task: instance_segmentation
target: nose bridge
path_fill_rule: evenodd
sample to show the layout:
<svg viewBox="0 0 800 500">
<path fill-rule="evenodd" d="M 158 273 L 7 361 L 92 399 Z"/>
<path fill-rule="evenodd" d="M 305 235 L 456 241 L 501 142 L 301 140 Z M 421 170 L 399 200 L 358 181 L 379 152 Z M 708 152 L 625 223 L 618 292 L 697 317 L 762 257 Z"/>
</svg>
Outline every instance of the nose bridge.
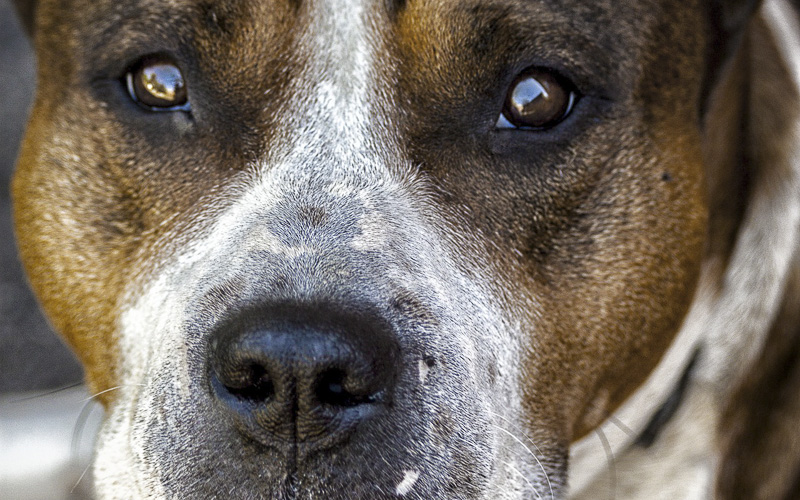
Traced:
<svg viewBox="0 0 800 500">
<path fill-rule="evenodd" d="M 366 96 L 371 85 L 367 73 L 353 76 L 328 68 L 327 59 L 320 55 L 318 80 L 309 83 L 311 89 L 297 89 L 294 108 L 302 111 L 287 119 L 283 141 L 276 144 L 256 167 L 255 181 L 239 205 L 246 215 L 244 224 L 238 224 L 246 248 L 256 251 L 261 249 L 292 258 L 310 253 L 350 251 L 357 252 L 381 250 L 395 226 L 392 215 L 409 211 L 414 192 L 410 185 L 417 182 L 412 166 L 402 151 L 397 137 L 375 118 L 374 105 Z M 339 0 L 320 0 L 323 6 Z"/>
<path fill-rule="evenodd" d="M 386 271 L 404 259 L 406 238 L 403 229 L 395 224 L 390 215 L 392 211 L 399 213 L 408 212 L 405 207 L 407 194 L 395 185 L 393 190 L 387 190 L 375 183 L 355 185 L 346 178 L 333 176 L 304 185 L 302 189 L 292 190 L 274 207 L 261 212 L 248 227 L 243 227 L 244 249 L 247 254 L 251 269 L 270 270 L 298 292 L 302 289 L 324 293 L 324 289 L 347 289 L 355 287 L 357 282 L 363 278 L 374 288 L 385 281 Z"/>
<path fill-rule="evenodd" d="M 388 134 L 386 124 L 391 121 L 387 115 L 393 107 L 394 86 L 387 83 L 394 64 L 388 49 L 389 24 L 385 3 L 365 0 L 310 0 L 303 3 L 298 20 L 302 35 L 297 38 L 296 50 L 299 60 L 303 61 L 302 69 L 292 83 L 291 101 L 285 109 L 282 121 L 288 132 L 287 136 L 306 155 L 322 154 L 336 157 L 338 162 L 355 162 L 356 156 L 375 146 L 384 149 Z"/>
<path fill-rule="evenodd" d="M 344 223 L 349 215 L 355 224 L 366 211 L 377 213 L 374 208 L 383 204 L 370 201 L 387 193 L 409 169 L 409 162 L 404 162 L 396 127 L 391 127 L 394 104 L 394 86 L 389 83 L 394 58 L 390 57 L 388 40 L 390 23 L 385 3 L 366 0 L 309 0 L 301 4 L 296 25 L 299 32 L 293 47 L 297 60 L 303 62 L 290 84 L 289 98 L 279 113 L 280 130 L 268 146 L 266 155 L 258 168 L 262 185 L 276 196 L 293 202 L 295 210 L 289 210 L 286 203 L 281 213 L 276 213 L 273 222 L 290 220 L 320 225 L 320 214 L 336 212 L 338 217 L 326 219 L 329 224 Z"/>
</svg>

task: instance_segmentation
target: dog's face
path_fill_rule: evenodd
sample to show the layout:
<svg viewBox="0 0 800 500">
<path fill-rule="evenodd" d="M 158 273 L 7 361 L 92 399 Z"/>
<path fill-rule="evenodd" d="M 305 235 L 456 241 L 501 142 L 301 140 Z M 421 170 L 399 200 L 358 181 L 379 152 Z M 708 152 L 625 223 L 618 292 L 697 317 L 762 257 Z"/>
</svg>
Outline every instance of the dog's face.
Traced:
<svg viewBox="0 0 800 500">
<path fill-rule="evenodd" d="M 703 251 L 706 217 L 700 123 L 704 98 L 716 61 L 713 7 L 704 2 L 646 1 L 397 0 L 133 1 L 41 1 L 37 6 L 38 94 L 14 187 L 19 244 L 34 287 L 53 322 L 80 355 L 108 410 L 95 470 L 99 494 L 111 497 L 177 496 L 183 498 L 532 498 L 565 492 L 569 444 L 594 428 L 641 383 L 671 341 L 690 303 Z"/>
</svg>

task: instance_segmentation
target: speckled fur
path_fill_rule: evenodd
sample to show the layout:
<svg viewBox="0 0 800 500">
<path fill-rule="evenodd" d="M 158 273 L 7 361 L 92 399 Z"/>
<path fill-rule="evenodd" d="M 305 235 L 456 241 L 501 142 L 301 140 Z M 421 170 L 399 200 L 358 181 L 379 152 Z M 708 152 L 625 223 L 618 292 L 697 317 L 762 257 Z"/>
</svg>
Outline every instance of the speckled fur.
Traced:
<svg viewBox="0 0 800 500">
<path fill-rule="evenodd" d="M 96 489 L 100 498 L 500 499 L 595 497 L 601 490 L 622 499 L 718 492 L 716 472 L 735 462 L 722 413 L 736 414 L 733 396 L 765 346 L 771 322 L 795 302 L 785 297 L 797 242 L 797 166 L 785 154 L 796 141 L 796 116 L 775 121 L 781 139 L 754 134 L 741 125 L 768 116 L 743 104 L 742 92 L 753 84 L 740 41 L 757 2 L 729 0 L 580 1 L 444 0 L 369 2 L 362 0 L 186 0 L 118 2 L 114 1 L 18 1 L 29 20 L 39 58 L 39 90 L 13 187 L 20 250 L 35 289 L 54 325 L 78 352 L 107 411 L 95 462 Z M 400 353 L 392 408 L 380 419 L 364 421 L 342 447 L 322 450 L 296 442 L 291 454 L 246 440 L 220 408 L 207 381 L 212 332 L 233 315 L 274 302 L 346 308 L 359 303 L 390 324 Z M 515 75 L 529 66 L 551 67 L 574 82 L 582 94 L 571 116 L 549 132 L 494 131 L 504 95 Z M 150 53 L 170 53 L 187 77 L 192 113 L 150 114 L 129 101 L 118 81 L 135 59 Z M 697 346 L 705 348 L 687 402 L 653 448 L 644 451 L 631 444 L 672 388 Z M 777 26 L 775 13 L 792 14 L 783 0 L 769 0 L 762 29 L 788 44 L 796 25 Z M 779 218 L 791 222 L 786 232 L 761 234 Z M 771 263 L 767 270 L 750 266 L 755 255 Z M 674 471 L 654 481 L 649 468 Z M 746 190 L 746 208 L 729 201 Z"/>
</svg>

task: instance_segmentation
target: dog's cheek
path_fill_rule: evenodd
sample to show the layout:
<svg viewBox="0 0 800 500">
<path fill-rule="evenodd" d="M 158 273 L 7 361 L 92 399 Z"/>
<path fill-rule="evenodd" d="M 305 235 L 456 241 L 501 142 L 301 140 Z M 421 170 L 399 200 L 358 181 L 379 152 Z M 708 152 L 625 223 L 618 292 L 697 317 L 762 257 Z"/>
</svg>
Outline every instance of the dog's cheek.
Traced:
<svg viewBox="0 0 800 500">
<path fill-rule="evenodd" d="M 579 438 L 600 423 L 640 385 L 658 361 L 679 328 L 691 300 L 699 271 L 706 229 L 706 213 L 699 141 L 696 131 L 671 129 L 669 139 L 656 137 L 650 144 L 640 146 L 625 165 L 618 165 L 613 176 L 594 196 L 591 229 L 576 231 L 553 247 L 563 248 L 564 255 L 551 256 L 580 268 L 564 268 L 563 275 L 555 285 L 530 292 L 538 297 L 542 311 L 532 322 L 531 347 L 523 376 L 525 411 L 533 420 L 549 422 L 572 440 Z M 568 238 L 580 239 L 580 246 L 569 244 Z M 557 414 L 544 415 L 545 408 L 554 408 Z"/>
<path fill-rule="evenodd" d="M 77 113 L 69 112 L 70 102 L 57 103 L 41 96 L 63 94 L 43 84 L 29 126 L 13 184 L 15 223 L 20 253 L 32 286 L 52 324 L 74 349 L 87 370 L 87 379 L 94 392 L 116 386 L 114 368 L 117 364 L 115 330 L 117 303 L 125 283 L 142 267 L 133 257 L 140 233 L 139 218 L 130 199 L 110 174 L 109 164 L 104 164 L 101 139 L 107 132 L 95 112 Z M 103 401 L 113 400 L 113 391 L 100 396 Z"/>
<path fill-rule="evenodd" d="M 645 379 L 657 363 L 679 329 L 693 297 L 704 249 L 707 227 L 704 171 L 697 110 L 702 83 L 696 69 L 704 64 L 702 52 L 696 49 L 704 45 L 702 25 L 691 14 L 692 8 L 676 7 L 655 24 L 654 33 L 669 33 L 674 42 L 666 45 L 656 36 L 650 41 L 631 96 L 628 126 L 633 143 L 612 169 L 616 174 L 604 187 L 605 193 L 595 201 L 593 214 L 600 229 L 594 234 L 591 264 L 573 288 L 554 297 L 552 318 L 559 318 L 547 330 L 559 332 L 562 355 L 571 366 L 578 366 L 575 378 L 563 389 L 577 396 L 578 405 L 568 411 L 573 418 L 572 437 L 576 440 L 606 419 Z"/>
</svg>

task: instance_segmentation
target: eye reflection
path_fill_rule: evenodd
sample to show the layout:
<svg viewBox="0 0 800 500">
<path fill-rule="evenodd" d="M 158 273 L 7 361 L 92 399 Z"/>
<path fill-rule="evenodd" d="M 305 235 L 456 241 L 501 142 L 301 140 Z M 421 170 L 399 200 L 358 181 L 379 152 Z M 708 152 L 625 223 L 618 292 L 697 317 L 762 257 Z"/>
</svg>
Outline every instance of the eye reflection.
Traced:
<svg viewBox="0 0 800 500">
<path fill-rule="evenodd" d="M 165 58 L 151 57 L 143 60 L 126 75 L 128 91 L 134 101 L 147 108 L 154 111 L 167 111 L 188 109 L 188 104 L 185 80 L 179 68 L 174 64 Z"/>
<path fill-rule="evenodd" d="M 159 64 L 143 68 L 141 75 L 142 82 L 149 93 L 155 97 L 166 101 L 175 102 L 179 99 L 179 95 L 184 91 L 184 84 L 182 76 L 178 69 L 174 66 L 162 64 Z"/>
<path fill-rule="evenodd" d="M 527 106 L 539 98 L 546 100 L 550 97 L 546 90 L 539 81 L 534 78 L 526 78 L 517 84 L 514 88 L 509 103 L 519 114 L 523 114 Z"/>
<path fill-rule="evenodd" d="M 554 126 L 561 122 L 570 112 L 574 103 L 576 94 L 571 85 L 551 72 L 544 69 L 532 68 L 521 73 L 514 81 L 506 97 L 502 112 L 496 124 L 496 128 L 546 129 Z"/>
</svg>

